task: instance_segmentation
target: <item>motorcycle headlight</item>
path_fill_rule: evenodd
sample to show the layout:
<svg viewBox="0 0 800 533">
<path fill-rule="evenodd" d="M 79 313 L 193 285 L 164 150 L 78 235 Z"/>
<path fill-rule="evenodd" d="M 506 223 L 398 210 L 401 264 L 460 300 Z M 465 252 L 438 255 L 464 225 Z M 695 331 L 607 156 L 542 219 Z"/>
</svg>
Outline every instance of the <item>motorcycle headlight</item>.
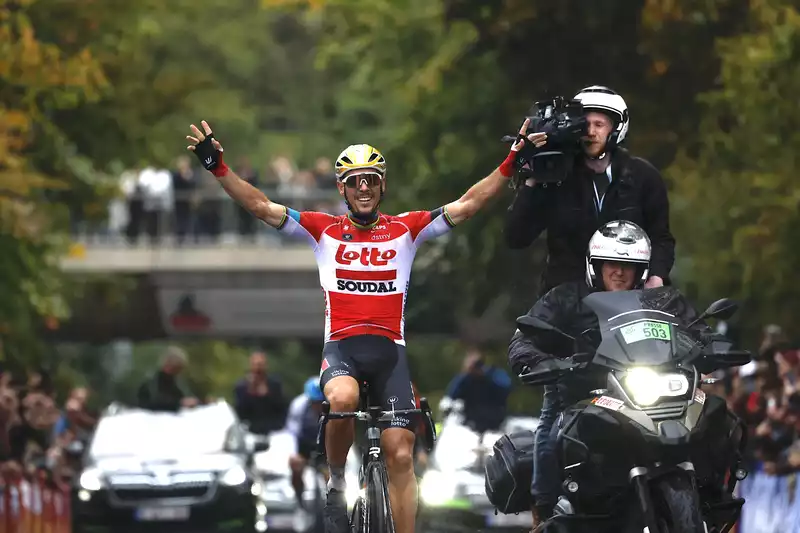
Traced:
<svg viewBox="0 0 800 533">
<path fill-rule="evenodd" d="M 238 466 L 235 466 L 224 473 L 220 479 L 220 481 L 223 485 L 230 486 L 237 486 L 243 484 L 247 479 L 247 474 L 243 468 Z"/>
<path fill-rule="evenodd" d="M 100 471 L 94 468 L 91 468 L 84 471 L 79 478 L 79 483 L 80 487 L 87 491 L 91 492 L 101 490 L 103 483 Z"/>
<path fill-rule="evenodd" d="M 429 470 L 422 479 L 420 486 L 420 495 L 422 499 L 427 505 L 434 506 L 442 505 L 455 497 L 456 491 L 456 484 L 450 475 L 448 476 L 441 472 L 434 470 Z"/>
<path fill-rule="evenodd" d="M 689 389 L 689 383 L 686 375 L 675 373 L 661 374 L 648 367 L 631 368 L 625 373 L 624 380 L 625 389 L 629 393 L 636 404 L 642 406 L 649 406 L 654 404 L 659 398 L 681 396 L 687 393 Z"/>
</svg>

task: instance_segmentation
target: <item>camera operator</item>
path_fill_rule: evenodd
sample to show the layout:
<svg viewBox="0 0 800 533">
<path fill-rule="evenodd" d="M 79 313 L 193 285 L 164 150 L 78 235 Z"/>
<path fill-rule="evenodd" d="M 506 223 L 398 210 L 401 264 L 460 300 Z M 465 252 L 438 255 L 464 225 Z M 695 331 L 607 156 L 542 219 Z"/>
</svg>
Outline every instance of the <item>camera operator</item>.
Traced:
<svg viewBox="0 0 800 533">
<path fill-rule="evenodd" d="M 517 250 L 528 246 L 546 229 L 548 257 L 540 288 L 542 294 L 561 283 L 583 279 L 585 272 L 585 248 L 593 233 L 605 223 L 615 220 L 626 220 L 641 226 L 650 237 L 652 246 L 651 273 L 645 287 L 658 287 L 669 283 L 669 274 L 674 262 L 674 240 L 669 227 L 669 206 L 666 186 L 659 172 L 646 160 L 632 156 L 619 145 L 625 140 L 629 127 L 628 108 L 622 97 L 606 87 L 592 86 L 580 91 L 573 99 L 582 105 L 586 125 L 574 134 L 580 141 L 573 150 L 558 155 L 566 160 L 567 165 L 557 164 L 563 173 L 554 178 L 528 164 L 518 169 L 517 190 L 515 198 L 507 213 L 504 231 L 508 247 Z M 548 139 L 558 137 L 548 132 Z"/>
</svg>

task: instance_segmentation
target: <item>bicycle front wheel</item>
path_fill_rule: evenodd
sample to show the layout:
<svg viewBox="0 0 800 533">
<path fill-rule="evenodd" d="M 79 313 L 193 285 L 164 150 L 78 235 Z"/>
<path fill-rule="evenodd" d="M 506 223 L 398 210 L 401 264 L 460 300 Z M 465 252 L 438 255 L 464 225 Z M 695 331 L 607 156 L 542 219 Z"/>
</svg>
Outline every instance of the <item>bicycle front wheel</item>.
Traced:
<svg viewBox="0 0 800 533">
<path fill-rule="evenodd" d="M 352 533 L 367 533 L 367 512 L 364 500 L 359 497 L 356 501 L 351 514 L 350 523 Z"/>
<path fill-rule="evenodd" d="M 367 480 L 367 528 L 367 533 L 395 533 L 395 529 L 390 505 L 389 494 L 388 475 L 385 466 L 383 462 L 376 461 L 368 465 Z"/>
</svg>

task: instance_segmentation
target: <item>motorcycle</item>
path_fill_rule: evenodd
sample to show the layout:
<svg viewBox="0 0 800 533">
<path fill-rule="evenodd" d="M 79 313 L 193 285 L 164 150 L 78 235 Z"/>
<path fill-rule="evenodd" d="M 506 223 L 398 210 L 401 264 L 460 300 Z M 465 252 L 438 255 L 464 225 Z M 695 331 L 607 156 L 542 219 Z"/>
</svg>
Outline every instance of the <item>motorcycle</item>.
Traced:
<svg viewBox="0 0 800 533">
<path fill-rule="evenodd" d="M 570 358 L 549 360 L 533 370 L 525 368 L 519 376 L 524 384 L 539 385 L 556 383 L 567 377 L 605 381 L 605 388 L 592 390 L 589 397 L 567 408 L 558 421 L 557 447 L 563 490 L 553 516 L 539 530 L 554 532 L 727 533 L 738 520 L 744 500 L 733 496 L 735 484 L 748 474 L 741 466 L 746 434 L 743 422 L 728 410 L 724 399 L 704 393 L 701 386 L 715 381 L 702 378 L 695 366 L 702 359 L 704 367 L 725 368 L 747 364 L 751 359 L 750 352 L 731 349 L 732 343 L 717 334 L 700 335 L 689 328 L 705 318 L 728 319 L 736 312 L 738 305 L 727 298 L 716 301 L 691 324 L 682 324 L 675 315 L 647 307 L 640 298 L 642 291 L 592 293 L 582 301 L 597 315 L 598 326 L 575 338 L 532 316 L 528 325 L 571 342 L 575 352 Z"/>
</svg>

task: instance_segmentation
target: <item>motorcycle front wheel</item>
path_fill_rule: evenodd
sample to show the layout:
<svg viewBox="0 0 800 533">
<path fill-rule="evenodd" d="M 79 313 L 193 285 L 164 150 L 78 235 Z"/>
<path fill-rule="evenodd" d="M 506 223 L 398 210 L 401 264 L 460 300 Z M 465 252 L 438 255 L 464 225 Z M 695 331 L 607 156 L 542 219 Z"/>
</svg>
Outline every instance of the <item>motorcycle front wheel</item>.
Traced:
<svg viewBox="0 0 800 533">
<path fill-rule="evenodd" d="M 653 485 L 654 498 L 657 508 L 657 515 L 659 519 L 659 525 L 664 530 L 660 533 L 705 533 L 705 527 L 700 508 L 699 496 L 694 480 L 689 473 L 679 472 L 656 480 Z"/>
</svg>

